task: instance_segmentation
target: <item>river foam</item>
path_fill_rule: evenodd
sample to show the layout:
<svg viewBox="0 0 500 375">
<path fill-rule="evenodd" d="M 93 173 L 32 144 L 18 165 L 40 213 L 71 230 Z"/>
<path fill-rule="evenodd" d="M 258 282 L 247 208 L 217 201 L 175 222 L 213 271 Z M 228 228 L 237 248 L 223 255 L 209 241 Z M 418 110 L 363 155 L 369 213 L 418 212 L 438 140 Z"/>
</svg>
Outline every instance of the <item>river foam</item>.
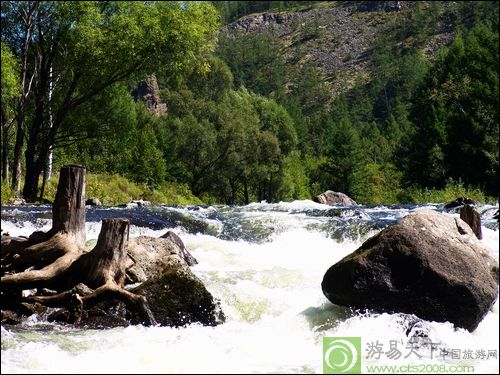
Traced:
<svg viewBox="0 0 500 375">
<path fill-rule="evenodd" d="M 357 248 L 362 242 L 385 226 L 420 207 L 357 207 L 375 219 L 373 223 L 363 218 L 338 218 L 332 208 L 309 201 L 299 201 L 291 203 L 268 204 L 260 203 L 242 207 L 163 208 L 154 213 L 164 220 L 175 218 L 177 225 L 163 228 L 131 225 L 130 236 L 146 235 L 160 236 L 170 229 L 180 235 L 189 250 L 200 262 L 191 269 L 205 282 L 209 291 L 220 300 L 228 322 L 216 327 L 204 327 L 196 323 L 182 328 L 134 326 L 102 330 L 77 329 L 32 319 L 20 326 L 1 326 L 1 373 L 322 373 L 323 337 L 362 337 L 363 366 L 378 364 L 404 365 L 410 362 L 415 365 L 472 365 L 476 373 L 498 373 L 498 359 L 461 359 L 441 358 L 429 349 L 431 342 L 438 349 L 498 353 L 499 312 L 498 301 L 473 333 L 455 327 L 450 323 L 427 322 L 407 314 L 380 314 L 355 311 L 331 304 L 323 295 L 320 284 L 325 271 L 333 264 Z M 36 215 L 25 221 L 14 221 L 2 212 L 2 228 L 12 235 L 28 235 L 34 230 L 48 230 L 51 222 Z M 403 355 L 399 359 L 370 358 L 366 350 L 369 345 L 379 342 L 386 352 L 392 341 L 396 342 Z M 498 261 L 498 226 L 494 229 L 483 227 L 484 241 Z M 420 344 L 422 358 L 415 356 L 404 358 L 411 339 L 423 336 L 427 341 Z M 87 223 L 87 240 L 96 240 L 101 225 L 97 219 Z M 344 223 L 346 229 L 350 225 L 365 225 L 367 230 L 338 232 Z M 193 223 L 209 223 L 207 227 Z M 244 233 L 238 240 L 234 235 Z M 438 209 L 435 204 L 426 208 Z M 184 216 L 189 224 L 183 225 Z"/>
</svg>

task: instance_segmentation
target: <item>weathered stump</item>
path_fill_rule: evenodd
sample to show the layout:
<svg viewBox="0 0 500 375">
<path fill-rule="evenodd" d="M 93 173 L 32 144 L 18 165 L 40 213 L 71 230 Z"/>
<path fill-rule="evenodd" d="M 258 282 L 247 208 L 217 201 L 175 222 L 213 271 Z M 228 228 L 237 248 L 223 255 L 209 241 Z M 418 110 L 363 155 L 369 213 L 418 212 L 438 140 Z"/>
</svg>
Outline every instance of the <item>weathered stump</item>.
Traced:
<svg viewBox="0 0 500 375">
<path fill-rule="evenodd" d="M 52 228 L 47 232 L 33 232 L 28 239 L 20 238 L 2 238 L 1 261 L 2 283 L 28 283 L 49 279 L 60 270 L 68 266 L 81 255 L 85 242 L 85 207 L 84 203 L 85 187 L 85 168 L 77 165 L 68 165 L 61 168 L 58 188 L 53 206 L 53 219 Z"/>
<path fill-rule="evenodd" d="M 96 245 L 92 251 L 84 254 L 85 234 L 85 168 L 77 165 L 67 165 L 62 168 L 55 200 L 53 206 L 53 227 L 47 232 L 35 232 L 27 239 L 2 236 L 1 261 L 2 276 L 1 281 L 2 306 L 12 308 L 20 307 L 22 302 L 38 303 L 53 307 L 65 307 L 73 316 L 73 321 L 78 323 L 83 310 L 107 299 L 123 301 L 129 311 L 139 316 L 139 321 L 147 325 L 155 324 L 155 320 L 149 309 L 145 298 L 123 289 L 126 277 L 126 269 L 134 263 L 127 255 L 129 234 L 129 222 L 124 219 L 105 219 Z M 39 294 L 23 297 L 22 290 L 37 289 Z"/>
<path fill-rule="evenodd" d="M 482 238 L 481 220 L 480 215 L 471 205 L 466 204 L 460 208 L 460 218 L 468 224 L 471 228 L 475 234 L 477 238 L 481 240 Z"/>
<path fill-rule="evenodd" d="M 57 290 L 66 290 L 61 293 L 49 296 L 34 296 L 29 298 L 29 302 L 35 302 L 54 307 L 67 307 L 74 310 L 74 303 L 81 304 L 80 309 L 87 309 L 102 301 L 109 299 L 114 299 L 124 302 L 129 310 L 139 316 L 139 321 L 146 325 L 157 324 L 150 310 L 145 297 L 140 296 L 123 289 L 126 277 L 126 269 L 131 265 L 131 261 L 127 254 L 129 235 L 129 223 L 127 219 L 114 218 L 112 219 L 103 219 L 101 229 L 96 246 L 89 252 L 82 255 L 66 270 L 57 277 L 51 287 Z M 83 295 L 73 288 L 82 284 L 92 289 Z"/>
</svg>

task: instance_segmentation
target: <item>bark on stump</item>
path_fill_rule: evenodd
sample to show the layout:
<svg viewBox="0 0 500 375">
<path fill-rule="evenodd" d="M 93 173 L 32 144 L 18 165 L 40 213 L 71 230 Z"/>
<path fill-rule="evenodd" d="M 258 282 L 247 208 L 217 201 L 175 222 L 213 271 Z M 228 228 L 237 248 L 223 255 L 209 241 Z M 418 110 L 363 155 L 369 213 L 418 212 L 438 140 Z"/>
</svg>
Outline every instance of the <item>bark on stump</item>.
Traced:
<svg viewBox="0 0 500 375">
<path fill-rule="evenodd" d="M 66 270 L 58 277 L 59 283 L 56 289 L 67 290 L 52 296 L 35 296 L 28 299 L 32 302 L 36 302 L 53 307 L 66 307 L 75 310 L 75 303 L 80 304 L 80 309 L 87 309 L 102 301 L 109 299 L 115 299 L 125 303 L 129 311 L 138 315 L 140 322 L 146 325 L 152 325 L 156 324 L 145 297 L 140 296 L 123 289 L 126 277 L 126 269 L 131 265 L 131 261 L 127 254 L 129 234 L 129 221 L 125 219 L 115 218 L 111 219 L 103 219 L 101 229 L 96 246 L 89 252 L 82 255 Z M 93 289 L 88 294 L 82 295 L 76 288 L 80 283 Z"/>
<path fill-rule="evenodd" d="M 35 232 L 27 239 L 2 236 L 1 259 L 1 280 L 2 306 L 13 306 L 22 302 L 35 302 L 54 307 L 64 307 L 73 312 L 77 324 L 83 310 L 107 299 L 119 300 L 125 303 L 128 310 L 139 316 L 139 321 L 145 325 L 155 324 L 155 320 L 150 311 L 145 297 L 134 294 L 124 289 L 126 270 L 133 262 L 127 255 L 129 232 L 129 221 L 124 219 L 104 219 L 97 243 L 92 251 L 84 254 L 85 234 L 85 168 L 78 165 L 67 165 L 62 168 L 55 200 L 53 206 L 53 226 L 48 232 Z M 23 297 L 21 291 L 35 288 L 43 294 L 42 289 L 47 288 L 53 291 L 50 295 L 38 295 Z"/>
<path fill-rule="evenodd" d="M 460 208 L 460 218 L 468 224 L 471 228 L 475 234 L 480 241 L 482 238 L 481 220 L 480 215 L 471 205 L 466 204 Z"/>
<path fill-rule="evenodd" d="M 67 165 L 61 168 L 57 192 L 53 206 L 53 219 L 52 228 L 47 232 L 33 232 L 28 239 L 18 238 L 2 238 L 1 257 L 1 268 L 2 276 L 8 273 L 15 273 L 6 277 L 5 282 L 29 283 L 50 279 L 60 269 L 68 266 L 81 255 L 85 242 L 85 168 L 78 165 Z"/>
</svg>

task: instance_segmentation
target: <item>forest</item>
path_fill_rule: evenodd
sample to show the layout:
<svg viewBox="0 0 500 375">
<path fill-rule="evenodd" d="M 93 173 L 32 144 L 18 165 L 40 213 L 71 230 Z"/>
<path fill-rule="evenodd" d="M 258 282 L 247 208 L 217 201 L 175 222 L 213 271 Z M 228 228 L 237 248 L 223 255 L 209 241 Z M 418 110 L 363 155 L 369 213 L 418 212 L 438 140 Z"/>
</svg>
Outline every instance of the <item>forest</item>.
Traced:
<svg viewBox="0 0 500 375">
<path fill-rule="evenodd" d="M 239 204 L 265 200 L 269 202 L 307 199 L 328 189 L 344 192 L 361 204 L 411 203 L 421 193 L 458 187 L 491 200 L 498 200 L 499 79 L 498 1 L 417 2 L 398 12 L 379 28 L 367 58 L 368 74 L 342 93 L 332 93 L 318 64 L 290 61 L 279 38 L 268 32 L 229 33 L 220 31 L 240 17 L 261 12 L 297 12 L 318 6 L 351 7 L 353 14 L 367 11 L 363 3 L 388 3 L 392 2 L 242 1 L 192 2 L 50 1 L 2 1 L 1 57 L 2 195 L 21 196 L 31 203 L 47 197 L 52 174 L 68 162 L 84 165 L 92 175 L 120 177 L 146 188 L 151 194 L 171 186 L 197 202 Z M 139 82 L 153 76 L 158 83 L 161 102 L 167 106 L 164 114 L 153 113 L 132 95 Z M 422 49 L 439 27 L 445 27 L 454 37 L 429 57 Z M 323 28 L 312 31 L 310 38 L 322 38 Z"/>
</svg>

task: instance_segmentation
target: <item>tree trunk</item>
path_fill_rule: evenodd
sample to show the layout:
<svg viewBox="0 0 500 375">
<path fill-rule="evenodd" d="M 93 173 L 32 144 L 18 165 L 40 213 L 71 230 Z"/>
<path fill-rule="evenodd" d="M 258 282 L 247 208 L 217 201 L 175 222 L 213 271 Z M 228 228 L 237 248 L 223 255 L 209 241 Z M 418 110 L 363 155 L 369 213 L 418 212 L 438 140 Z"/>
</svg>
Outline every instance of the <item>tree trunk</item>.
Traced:
<svg viewBox="0 0 500 375">
<path fill-rule="evenodd" d="M 12 188 L 17 196 L 19 196 L 20 192 L 22 168 L 22 151 L 24 142 L 25 130 L 25 119 L 26 99 L 31 88 L 31 82 L 28 83 L 28 55 L 33 27 L 34 18 L 38 8 L 38 3 L 34 2 L 28 4 L 26 9 L 25 30 L 24 41 L 21 52 L 22 60 L 21 79 L 20 86 L 22 91 L 19 96 L 18 103 L 17 129 L 14 149 L 13 164 L 14 162 L 12 181 Z"/>
<path fill-rule="evenodd" d="M 83 166 L 77 165 L 66 165 L 60 169 L 60 177 L 58 187 L 53 205 L 53 230 L 58 231 L 63 231 L 71 235 L 77 244 L 84 246 L 85 242 L 85 219 L 86 215 L 85 206 L 85 176 L 86 170 Z"/>
<path fill-rule="evenodd" d="M 22 166 L 22 150 L 24 142 L 24 98 L 19 98 L 18 111 L 17 126 L 16 139 L 14 147 L 13 164 L 14 162 L 12 181 L 12 188 L 14 191 L 16 196 L 20 195 L 21 182 Z"/>
<path fill-rule="evenodd" d="M 1 114 L 2 130 L 2 166 L 1 173 L 2 173 L 1 177 L 2 181 L 9 181 L 9 130 L 10 126 L 7 125 L 7 117 L 5 109 L 2 104 Z"/>
<path fill-rule="evenodd" d="M 42 138 L 43 122 L 43 117 L 45 106 L 45 88 L 47 84 L 47 80 L 46 75 L 40 73 L 40 81 L 35 92 L 35 110 L 34 117 L 29 128 L 26 150 L 25 151 L 25 162 L 26 164 L 25 181 L 23 189 L 23 195 L 26 200 L 32 202 L 36 200 L 38 195 L 38 185 L 40 176 L 42 173 L 46 158 L 46 154 L 47 144 L 50 140 Z"/>
<path fill-rule="evenodd" d="M 468 224 L 472 229 L 478 239 L 481 240 L 482 238 L 481 220 L 480 215 L 471 205 L 466 204 L 460 208 L 460 218 Z"/>
</svg>

